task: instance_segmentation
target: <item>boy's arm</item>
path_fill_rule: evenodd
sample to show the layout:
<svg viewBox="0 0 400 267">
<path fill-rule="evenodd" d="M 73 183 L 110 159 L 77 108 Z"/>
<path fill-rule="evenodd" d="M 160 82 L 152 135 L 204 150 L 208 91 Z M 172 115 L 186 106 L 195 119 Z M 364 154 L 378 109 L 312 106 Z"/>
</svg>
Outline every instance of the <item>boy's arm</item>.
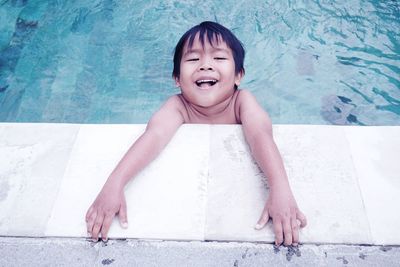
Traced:
<svg viewBox="0 0 400 267">
<path fill-rule="evenodd" d="M 300 220 L 302 228 L 306 225 L 306 218 L 298 208 L 290 187 L 281 156 L 273 139 L 272 126 L 270 119 L 268 115 L 257 102 L 255 98 L 249 91 L 241 90 L 240 95 L 239 113 L 243 128 L 245 137 L 250 147 L 252 154 L 263 172 L 267 177 L 270 190 L 263 212 L 256 226 L 257 230 L 263 228 L 271 217 L 273 220 L 273 224 L 275 235 L 275 241 L 276 245 L 280 245 L 284 241 L 285 245 L 298 244 L 298 226 L 297 219 Z"/>
<path fill-rule="evenodd" d="M 87 230 L 89 235 L 96 241 L 101 231 L 102 240 L 106 240 L 108 231 L 114 216 L 118 213 L 120 221 L 122 227 L 127 228 L 127 222 L 126 206 L 124 194 L 124 188 L 131 178 L 135 176 L 159 154 L 171 139 L 180 125 L 184 123 L 183 117 L 179 110 L 180 101 L 177 96 L 173 96 L 166 101 L 159 111 L 154 114 L 147 125 L 145 132 L 139 137 L 129 149 L 120 161 L 108 178 L 102 189 L 86 214 Z"/>
</svg>

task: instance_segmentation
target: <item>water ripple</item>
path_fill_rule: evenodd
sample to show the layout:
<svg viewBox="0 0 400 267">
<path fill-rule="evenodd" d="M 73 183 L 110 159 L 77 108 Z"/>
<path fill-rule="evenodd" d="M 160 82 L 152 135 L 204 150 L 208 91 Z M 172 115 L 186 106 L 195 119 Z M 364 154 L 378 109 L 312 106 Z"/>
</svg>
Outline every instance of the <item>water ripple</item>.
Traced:
<svg viewBox="0 0 400 267">
<path fill-rule="evenodd" d="M 177 92 L 171 77 L 173 49 L 180 36 L 190 27 L 204 20 L 214 20 L 230 28 L 244 44 L 246 49 L 246 74 L 242 86 L 251 90 L 271 115 L 274 123 L 290 123 L 380 125 L 400 125 L 399 103 L 400 99 L 400 39 L 399 35 L 400 21 L 399 1 L 358 0 L 347 2 L 314 0 L 310 1 L 251 1 L 240 0 L 194 1 L 159 0 L 145 1 L 86 0 L 82 1 L 0 1 L 0 119 L 7 121 L 44 121 L 48 120 L 62 122 L 145 122 L 153 111 L 171 94 Z M 56 106 L 64 109 L 52 110 Z"/>
</svg>

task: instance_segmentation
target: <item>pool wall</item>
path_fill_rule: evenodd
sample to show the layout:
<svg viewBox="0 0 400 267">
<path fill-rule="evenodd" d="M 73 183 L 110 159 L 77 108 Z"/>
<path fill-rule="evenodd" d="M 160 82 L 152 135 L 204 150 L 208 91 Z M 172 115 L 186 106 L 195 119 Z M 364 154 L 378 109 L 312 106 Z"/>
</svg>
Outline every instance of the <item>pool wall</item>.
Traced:
<svg viewBox="0 0 400 267">
<path fill-rule="evenodd" d="M 163 153 L 126 186 L 129 227 L 126 231 L 121 229 L 115 220 L 110 231 L 111 238 L 134 238 L 172 240 L 204 240 L 273 242 L 274 237 L 270 225 L 261 231 L 253 230 L 268 194 L 268 183 L 251 156 L 240 125 L 194 125 L 182 125 Z M 302 243 L 369 244 L 400 245 L 399 229 L 400 217 L 395 211 L 400 200 L 399 166 L 400 150 L 400 126 L 372 127 L 305 125 L 274 125 L 274 137 L 283 157 L 291 186 L 300 208 L 308 217 L 308 226 L 300 231 L 300 236 Z M 145 128 L 144 124 L 120 125 L 0 123 L 0 236 L 61 237 L 85 237 L 86 233 L 84 215 L 112 170 L 129 147 Z"/>
</svg>

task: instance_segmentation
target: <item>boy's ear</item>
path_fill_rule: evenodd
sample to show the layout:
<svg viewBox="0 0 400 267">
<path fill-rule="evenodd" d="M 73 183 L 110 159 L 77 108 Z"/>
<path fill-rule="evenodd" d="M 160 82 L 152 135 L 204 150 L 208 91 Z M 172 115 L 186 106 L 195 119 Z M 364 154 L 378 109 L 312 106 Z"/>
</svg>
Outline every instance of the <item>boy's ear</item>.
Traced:
<svg viewBox="0 0 400 267">
<path fill-rule="evenodd" d="M 235 77 L 235 85 L 238 86 L 239 86 L 242 78 L 243 78 L 244 74 L 244 70 L 241 70 Z"/>
<path fill-rule="evenodd" d="M 179 78 L 175 76 L 174 77 L 176 87 L 180 87 L 180 85 Z"/>
</svg>

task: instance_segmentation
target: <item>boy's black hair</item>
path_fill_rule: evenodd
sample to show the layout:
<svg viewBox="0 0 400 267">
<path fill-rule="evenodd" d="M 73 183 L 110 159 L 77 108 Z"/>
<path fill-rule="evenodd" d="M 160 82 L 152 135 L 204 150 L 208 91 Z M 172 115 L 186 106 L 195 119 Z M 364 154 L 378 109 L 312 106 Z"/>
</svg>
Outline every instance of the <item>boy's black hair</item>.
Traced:
<svg viewBox="0 0 400 267">
<path fill-rule="evenodd" d="M 233 56 L 235 64 L 235 73 L 236 75 L 243 71 L 244 74 L 244 63 L 245 51 L 242 44 L 230 30 L 219 24 L 215 22 L 208 21 L 204 21 L 188 30 L 180 39 L 177 44 L 175 48 L 174 58 L 173 60 L 174 62 L 173 77 L 180 77 L 180 65 L 184 46 L 188 41 L 188 48 L 191 48 L 198 32 L 201 45 L 204 46 L 205 35 L 212 46 L 216 41 L 218 45 L 219 39 L 223 40 L 232 51 Z"/>
</svg>

